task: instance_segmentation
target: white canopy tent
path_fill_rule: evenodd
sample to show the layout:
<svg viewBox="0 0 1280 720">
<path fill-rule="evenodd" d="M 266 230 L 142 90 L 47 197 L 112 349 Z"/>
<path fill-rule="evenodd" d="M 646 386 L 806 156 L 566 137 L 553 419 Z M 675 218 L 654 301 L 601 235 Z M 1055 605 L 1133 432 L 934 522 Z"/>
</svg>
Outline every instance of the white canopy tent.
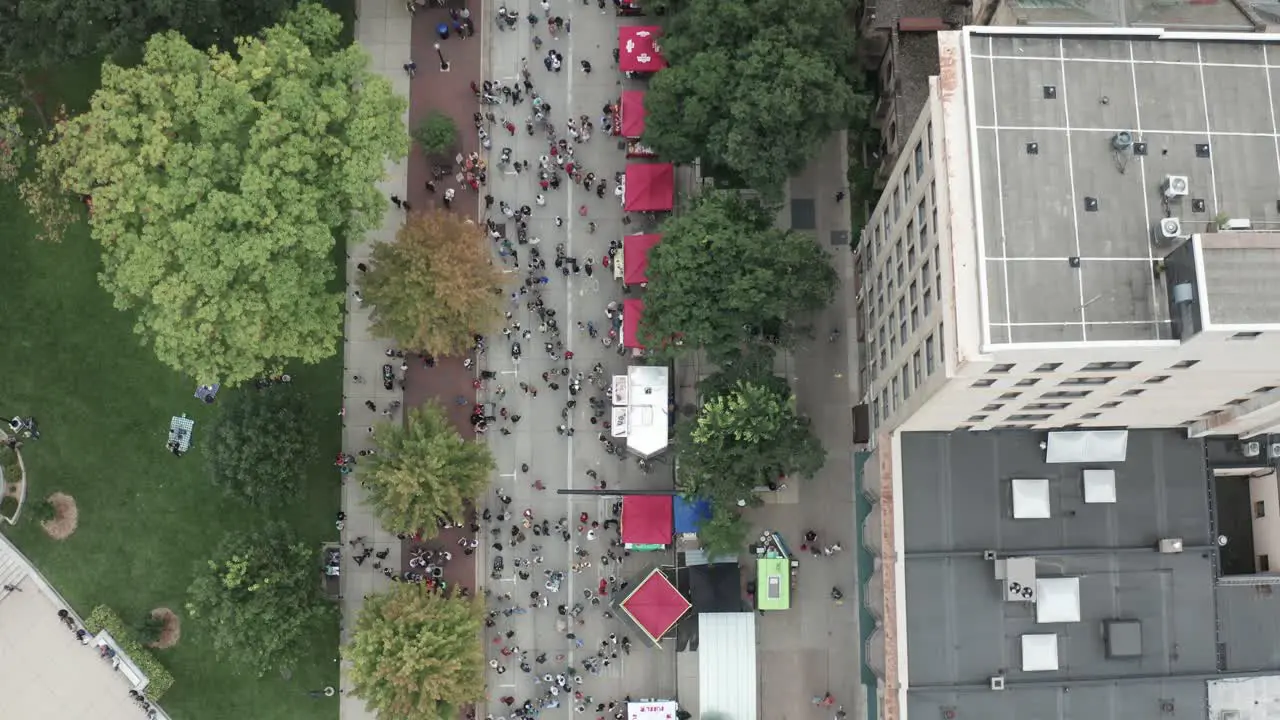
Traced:
<svg viewBox="0 0 1280 720">
<path fill-rule="evenodd" d="M 677 703 L 673 701 L 661 701 L 657 700 L 632 702 L 627 703 L 627 720 L 675 720 L 678 707 Z"/>
<path fill-rule="evenodd" d="M 653 457 L 669 445 L 669 368 L 665 366 L 638 365 L 629 367 L 626 376 L 614 376 L 612 383 L 612 407 L 610 432 L 613 437 L 626 437 L 629 450 L 642 457 Z"/>
</svg>

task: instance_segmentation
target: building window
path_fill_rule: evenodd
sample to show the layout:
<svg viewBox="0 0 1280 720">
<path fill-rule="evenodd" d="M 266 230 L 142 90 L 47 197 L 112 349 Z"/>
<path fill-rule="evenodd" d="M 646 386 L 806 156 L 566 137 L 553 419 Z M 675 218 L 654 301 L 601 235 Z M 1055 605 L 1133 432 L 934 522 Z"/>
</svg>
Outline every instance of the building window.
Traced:
<svg viewBox="0 0 1280 720">
<path fill-rule="evenodd" d="M 1016 386 L 1027 387 L 1036 385 L 1039 381 L 1039 378 L 1024 378 L 1019 380 L 1015 384 Z"/>
<path fill-rule="evenodd" d="M 895 406 L 899 405 L 899 403 L 901 396 L 900 382 L 898 376 L 895 375 L 891 380 L 891 397 L 893 398 Z"/>
<path fill-rule="evenodd" d="M 900 261 L 896 267 L 896 279 L 899 286 L 901 286 L 905 281 L 905 268 L 904 264 Z"/>
<path fill-rule="evenodd" d="M 917 258 L 916 247 L 914 243 L 908 248 L 907 263 L 908 268 L 914 268 Z"/>
<path fill-rule="evenodd" d="M 1019 391 L 1011 391 L 1003 393 L 999 396 L 999 399 L 1015 399 L 1021 396 L 1022 393 Z"/>
<path fill-rule="evenodd" d="M 918 143 L 915 148 L 914 152 L 915 172 L 915 177 L 918 181 L 922 176 L 924 172 L 924 149 L 922 143 Z"/>
<path fill-rule="evenodd" d="M 994 364 L 988 371 L 991 373 L 1009 373 L 1016 365 L 1009 363 Z"/>
<path fill-rule="evenodd" d="M 900 323 L 899 332 L 901 339 L 905 345 L 908 335 L 908 323 L 907 318 L 903 316 Z"/>
<path fill-rule="evenodd" d="M 933 156 L 933 132 L 932 121 L 927 122 L 926 137 L 926 141 L 928 148 L 928 155 L 931 161 Z"/>
<path fill-rule="evenodd" d="M 1095 412 L 1088 412 L 1090 413 L 1085 413 L 1081 415 L 1081 419 L 1095 419 L 1100 417 L 1101 413 Z"/>
<path fill-rule="evenodd" d="M 1088 390 L 1077 390 L 1075 391 L 1052 391 L 1044 393 L 1040 395 L 1040 399 L 1053 398 L 1069 398 L 1073 399 L 1084 398 L 1092 392 Z"/>
<path fill-rule="evenodd" d="M 892 208 L 893 212 L 893 221 L 895 224 L 900 214 L 902 200 L 900 187 L 895 187 L 893 194 Z"/>
<path fill-rule="evenodd" d="M 921 362 L 921 355 L 919 349 L 912 355 L 912 367 L 913 381 L 914 385 L 918 387 L 922 383 Z"/>
<path fill-rule="evenodd" d="M 932 305 L 932 288 L 926 288 L 923 297 L 923 312 L 925 316 L 931 315 Z"/>
<path fill-rule="evenodd" d="M 913 280 L 909 285 L 908 296 L 911 304 L 916 304 L 918 299 L 918 282 Z"/>
<path fill-rule="evenodd" d="M 978 423 L 982 422 L 986 420 L 988 416 L 979 414 L 980 415 L 973 415 L 968 417 L 967 422 Z"/>
<path fill-rule="evenodd" d="M 996 382 L 994 378 L 981 378 L 973 383 L 971 387 L 977 388 L 981 388 L 988 387 L 992 386 Z"/>
<path fill-rule="evenodd" d="M 1265 507 L 1265 501 L 1256 501 L 1254 504 L 1254 510 L 1255 518 L 1262 518 L 1266 516 Z"/>
<path fill-rule="evenodd" d="M 1068 408 L 1071 403 L 1032 403 L 1021 408 L 1024 410 L 1060 410 Z"/>
<path fill-rule="evenodd" d="M 911 326 L 911 330 L 913 334 L 917 330 L 920 314 L 918 308 L 913 306 L 910 312 Z"/>
<path fill-rule="evenodd" d="M 1112 381 L 1116 378 L 1112 376 L 1086 376 L 1084 377 L 1069 377 L 1058 384 L 1062 385 L 1103 385 Z"/>
<path fill-rule="evenodd" d="M 908 372 L 908 367 L 904 365 L 901 372 L 901 381 L 903 389 L 903 397 L 904 401 L 910 398 L 912 389 Z"/>
<path fill-rule="evenodd" d="M 910 169 L 904 169 L 902 177 L 902 185 L 905 195 L 909 196 L 912 185 L 912 179 Z"/>
<path fill-rule="evenodd" d="M 1007 419 L 1011 421 L 1043 421 L 1051 418 L 1053 414 L 1032 414 L 1020 413 L 1010 415 Z"/>
<path fill-rule="evenodd" d="M 1142 395 L 1145 391 L 1144 389 L 1137 388 L 1133 389 L 1126 390 L 1121 394 L 1124 396 L 1137 396 Z"/>
<path fill-rule="evenodd" d="M 888 392 L 888 388 L 884 387 L 881 391 L 881 404 L 884 409 L 885 419 L 891 416 L 893 412 L 893 408 Z"/>
<path fill-rule="evenodd" d="M 1158 375 L 1150 378 L 1145 381 L 1146 384 L 1159 384 L 1168 380 L 1172 377 L 1168 375 Z"/>
<path fill-rule="evenodd" d="M 926 375 L 932 375 L 935 371 L 934 348 L 935 337 L 932 333 L 926 338 L 925 345 L 925 359 Z"/>
<path fill-rule="evenodd" d="M 1192 367 L 1196 365 L 1201 361 L 1198 360 L 1183 360 L 1178 362 L 1171 366 L 1171 369 L 1187 369 Z"/>
<path fill-rule="evenodd" d="M 1048 373 L 1053 372 L 1059 368 L 1063 363 L 1043 363 L 1036 368 L 1034 372 L 1041 373 Z"/>
<path fill-rule="evenodd" d="M 1239 398 L 1231 400 L 1226 404 L 1230 406 L 1235 406 L 1244 404 L 1244 403 L 1248 402 L 1248 398 Z"/>
<path fill-rule="evenodd" d="M 1231 336 L 1230 340 L 1243 340 L 1254 339 L 1258 337 L 1263 333 L 1259 332 L 1238 332 Z"/>
<path fill-rule="evenodd" d="M 1130 370 L 1140 364 L 1138 361 L 1106 361 L 1102 362 L 1091 362 L 1082 367 L 1080 371 L 1087 372 L 1107 371 L 1116 370 Z"/>
<path fill-rule="evenodd" d="M 887 367 L 887 353 L 886 349 L 882 347 L 880 351 L 879 361 L 879 365 L 882 370 Z"/>
<path fill-rule="evenodd" d="M 1121 401 L 1109 401 L 1101 404 L 1099 407 L 1107 409 L 1118 407 L 1121 405 Z"/>
<path fill-rule="evenodd" d="M 930 260 L 926 257 L 922 262 L 921 271 L 921 276 L 926 287 L 930 280 L 931 268 Z"/>
<path fill-rule="evenodd" d="M 1000 410 L 1004 407 L 1003 404 L 993 403 L 985 406 L 981 409 L 985 412 L 995 412 Z"/>
<path fill-rule="evenodd" d="M 926 224 L 926 201 L 922 198 L 917 207 L 916 216 L 916 222 L 923 228 Z"/>
<path fill-rule="evenodd" d="M 939 354 L 939 362 L 945 366 L 945 338 L 944 325 L 940 322 L 938 326 L 939 348 L 938 346 Z"/>
<path fill-rule="evenodd" d="M 1254 390 L 1253 393 L 1258 394 L 1268 393 L 1273 391 L 1277 389 L 1276 386 L 1263 386 Z"/>
<path fill-rule="evenodd" d="M 872 408 L 873 425 L 878 426 L 880 422 L 880 412 L 881 414 L 880 402 L 878 398 L 873 399 Z"/>
<path fill-rule="evenodd" d="M 1269 572 L 1269 559 L 1268 555 L 1264 554 L 1258 556 L 1258 572 Z"/>
</svg>

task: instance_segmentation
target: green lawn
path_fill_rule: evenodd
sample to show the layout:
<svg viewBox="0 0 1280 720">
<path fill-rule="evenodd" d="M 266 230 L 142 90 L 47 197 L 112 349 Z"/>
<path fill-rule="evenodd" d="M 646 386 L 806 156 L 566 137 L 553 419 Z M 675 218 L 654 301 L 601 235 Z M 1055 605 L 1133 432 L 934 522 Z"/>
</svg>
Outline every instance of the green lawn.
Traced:
<svg viewBox="0 0 1280 720">
<path fill-rule="evenodd" d="M 80 528 L 70 540 L 56 544 L 28 521 L 6 531 L 82 615 L 98 604 L 109 604 L 131 623 L 152 607 L 167 606 L 184 613 L 185 592 L 196 566 L 226 530 L 252 527 L 267 517 L 222 498 L 208 480 L 199 444 L 218 406 L 205 406 L 193 398 L 194 383 L 161 365 L 132 331 L 132 317 L 115 309 L 95 278 L 100 266 L 97 248 L 81 223 L 58 245 L 39 244 L 13 187 L 0 186 L 0 369 L 0 416 L 35 415 L 44 437 L 25 446 L 24 456 L 31 479 L 29 498 L 63 490 L 77 498 Z M 157 654 L 177 679 L 162 705 L 180 720 L 312 720 L 337 717 L 337 699 L 311 700 L 305 691 L 337 684 L 337 623 L 316 633 L 312 651 L 288 681 L 276 675 L 260 679 L 242 675 L 213 657 L 210 639 L 195 622 L 186 622 L 179 647 Z M 290 523 L 310 544 L 335 539 L 334 514 L 339 509 L 340 479 L 329 463 L 340 447 L 341 358 L 317 366 L 290 368 L 295 381 L 309 395 L 319 455 L 300 471 L 308 478 L 298 502 L 275 516 Z M 65 98 L 71 108 L 82 107 L 97 79 L 94 63 L 43 80 L 48 97 Z M 170 416 L 186 413 L 195 419 L 195 450 L 180 460 L 164 448 Z"/>
</svg>

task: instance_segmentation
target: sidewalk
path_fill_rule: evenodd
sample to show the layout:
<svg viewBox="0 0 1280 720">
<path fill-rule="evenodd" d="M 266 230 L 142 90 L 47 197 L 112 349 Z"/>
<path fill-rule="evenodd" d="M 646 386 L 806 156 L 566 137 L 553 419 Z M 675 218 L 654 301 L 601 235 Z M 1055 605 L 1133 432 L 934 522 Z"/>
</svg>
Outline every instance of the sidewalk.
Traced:
<svg viewBox="0 0 1280 720">
<path fill-rule="evenodd" d="M 381 408 L 392 400 L 402 400 L 400 390 L 384 391 L 381 381 L 381 366 L 390 360 L 399 375 L 399 360 L 385 357 L 386 342 L 369 335 L 369 312 L 348 293 L 344 334 L 343 451 L 353 455 L 373 445 L 369 428 L 382 418 L 363 405 L 368 399 Z M 401 540 L 381 527 L 365 502 L 366 496 L 358 480 L 360 469 L 358 464 L 355 473 L 343 477 L 342 506 L 346 516 L 343 534 L 343 562 L 341 578 L 342 642 L 346 642 L 366 595 L 384 590 L 391 582 L 367 564 L 360 566 L 351 561 L 349 540 L 363 536 L 374 549 L 390 551 L 384 562 L 385 567 L 402 567 Z M 355 38 L 372 57 L 372 71 L 387 78 L 396 92 L 407 97 L 411 86 L 402 66 L 409 58 L 411 19 L 401 0 L 358 0 Z M 354 291 L 359 280 L 356 265 L 367 261 L 376 243 L 393 241 L 403 219 L 403 212 L 388 202 L 383 224 L 349 247 L 346 274 L 348 287 Z M 347 665 L 343 662 L 339 713 L 341 720 L 372 720 L 377 716 L 366 708 L 363 700 L 344 694 L 349 685 Z M 403 162 L 387 166 L 387 177 L 379 186 L 384 195 L 406 197 L 407 166 Z M 355 375 L 363 376 L 365 382 L 355 382 Z"/>
<path fill-rule="evenodd" d="M 476 17 L 477 35 L 464 40 L 451 33 L 451 39 L 439 42 L 451 69 L 443 73 L 434 47 L 436 24 L 450 21 L 446 9 L 423 9 L 411 16 L 402 0 L 358 0 L 355 40 L 372 56 L 372 70 L 388 79 L 396 92 L 411 99 L 404 121 L 410 129 L 435 108 L 448 113 L 458 125 L 462 153 L 475 151 L 477 139 L 473 130 L 470 82 L 479 80 L 483 23 Z M 469 421 L 471 403 L 456 405 L 455 397 L 474 398 L 471 373 L 463 367 L 462 358 L 438 358 L 436 368 L 425 368 L 420 357 L 407 357 L 408 371 L 400 372 L 400 358 L 387 358 L 384 351 L 393 344 L 369 334 L 369 311 L 348 294 L 344 352 L 344 412 L 343 451 L 354 455 L 374 444 L 369 428 L 383 418 L 363 405 L 367 399 L 381 409 L 391 400 L 401 400 L 405 410 L 437 397 L 465 439 L 475 437 Z M 380 527 L 366 502 L 357 469 L 343 481 L 343 509 L 346 514 L 342 579 L 343 643 L 367 595 L 385 590 L 392 582 L 368 565 L 358 566 L 347 555 L 350 540 L 363 535 L 367 546 L 389 551 L 383 567 L 407 569 L 407 543 Z M 384 195 L 404 197 L 416 212 L 435 207 L 449 182 L 438 182 L 438 195 L 429 195 L 424 185 L 430 173 L 424 156 L 415 146 L 406 161 L 387 166 L 387 179 L 379 185 Z M 356 264 L 367 261 L 376 243 L 393 241 L 405 215 L 388 201 L 384 223 L 348 249 L 347 285 L 354 290 L 359 279 Z M 450 585 L 475 588 L 475 558 L 464 555 L 456 544 L 464 531 L 451 530 L 423 545 L 447 549 L 455 554 L 444 575 Z M 344 694 L 339 707 L 342 720 L 372 720 L 377 716 L 365 708 L 364 701 Z M 382 366 L 390 361 L 405 390 L 384 391 L 381 381 Z M 478 203 L 469 190 L 459 189 L 455 208 L 468 208 L 467 216 L 474 219 Z M 419 67 L 412 81 L 402 67 L 412 59 Z M 343 690 L 349 687 L 343 664 Z"/>
</svg>

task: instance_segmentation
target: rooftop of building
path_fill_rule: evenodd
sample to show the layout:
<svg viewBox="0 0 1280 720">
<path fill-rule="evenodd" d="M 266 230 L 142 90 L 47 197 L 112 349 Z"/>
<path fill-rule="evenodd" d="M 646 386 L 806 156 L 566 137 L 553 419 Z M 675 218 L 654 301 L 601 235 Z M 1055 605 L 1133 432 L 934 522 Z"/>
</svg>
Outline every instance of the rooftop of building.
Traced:
<svg viewBox="0 0 1280 720">
<path fill-rule="evenodd" d="M 1176 27 L 1221 30 L 1252 30 L 1255 24 L 1247 11 L 1230 0 L 1006 0 L 1009 11 L 1017 22 L 1027 25 L 1126 26 Z"/>
<path fill-rule="evenodd" d="M 965 60 L 971 69 L 966 120 L 972 129 L 981 268 L 988 344 L 1166 340 L 1174 338 L 1163 280 L 1153 271 L 1153 261 L 1190 234 L 1216 228 L 1224 218 L 1249 219 L 1255 228 L 1280 222 L 1275 187 L 1280 174 L 1280 133 L 1272 85 L 1280 81 L 1280 49 L 1263 40 L 1208 41 L 1137 30 L 1133 36 L 1087 34 L 1082 30 L 1020 35 L 1016 29 L 971 28 L 963 34 Z M 1181 221 L 1169 239 L 1161 236 L 1161 221 L 1171 217 Z M 1165 193 L 1170 177 L 1179 188 Z"/>
<path fill-rule="evenodd" d="M 1206 680 L 1247 672 L 1280 674 L 1280 593 L 1261 592 L 1253 585 L 1219 584 L 1209 505 L 1209 478 L 1204 444 L 1173 431 L 1129 431 L 1125 462 L 1112 464 L 1046 464 L 1042 433 L 1019 431 L 904 433 L 901 437 L 904 572 L 910 716 L 978 717 L 990 720 L 1037 718 L 1096 720 L 1161 716 L 1170 712 L 1201 717 L 1207 700 Z M 1036 583 L 1036 602 L 1006 600 L 1006 580 L 996 580 L 998 563 L 983 554 L 992 550 L 999 559 L 1032 558 L 1038 580 L 1078 579 L 1078 621 L 1051 621 L 1048 587 Z M 1014 479 L 1047 480 L 1047 518 L 1014 519 Z M 1051 635 L 1058 649 L 1044 670 L 1025 670 L 1024 636 Z M 1083 469 L 1114 471 L 1114 502 L 1086 502 Z M 1183 553 L 1158 553 L 1160 539 L 1181 538 Z M 1005 691 L 991 691 L 991 677 L 1004 676 Z"/>
</svg>

